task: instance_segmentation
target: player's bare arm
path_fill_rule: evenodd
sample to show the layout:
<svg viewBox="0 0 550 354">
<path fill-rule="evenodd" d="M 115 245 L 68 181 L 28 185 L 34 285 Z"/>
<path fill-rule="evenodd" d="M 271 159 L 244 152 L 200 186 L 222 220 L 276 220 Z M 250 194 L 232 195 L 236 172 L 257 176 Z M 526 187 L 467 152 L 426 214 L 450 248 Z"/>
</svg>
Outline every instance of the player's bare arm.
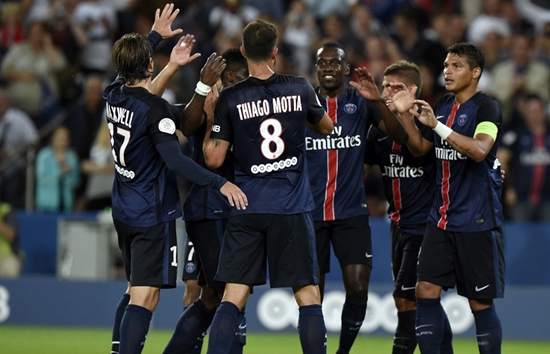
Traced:
<svg viewBox="0 0 550 354">
<path fill-rule="evenodd" d="M 203 142 L 203 152 L 205 163 L 208 168 L 216 168 L 220 167 L 223 163 L 230 145 L 228 141 L 217 139 L 212 139 L 211 137 L 212 125 L 214 117 L 207 115 L 207 123 L 206 130 Z"/>
<path fill-rule="evenodd" d="M 306 123 L 307 128 L 313 131 L 323 135 L 330 135 L 332 132 L 334 128 L 333 122 L 330 118 L 327 113 L 325 113 L 321 120 L 316 124 Z"/>
<path fill-rule="evenodd" d="M 391 99 L 387 99 L 386 102 L 390 101 L 389 108 L 396 112 L 404 126 L 409 136 L 407 143 L 407 146 L 413 156 L 418 157 L 423 156 L 432 150 L 434 143 L 428 140 L 423 137 L 415 122 L 414 115 L 417 111 L 418 107 L 415 103 L 417 87 L 415 84 L 408 88 L 402 83 L 392 83 L 389 84 L 391 89 L 392 95 Z"/>
<path fill-rule="evenodd" d="M 422 114 L 415 114 L 421 123 L 433 129 L 437 133 L 441 135 L 436 127 L 441 127 L 446 131 L 442 137 L 453 149 L 465 156 L 477 162 L 481 162 L 487 155 L 490 151 L 495 141 L 495 138 L 489 134 L 481 133 L 476 133 L 474 137 L 465 136 L 455 132 L 450 128 L 439 122 L 436 118 L 432 108 L 426 101 L 420 100 L 415 100 L 415 103 L 419 104 L 422 108 Z M 485 124 L 494 125 L 494 123 L 488 122 L 480 122 L 477 127 L 485 125 Z"/>
<path fill-rule="evenodd" d="M 169 81 L 182 66 L 186 65 L 202 55 L 198 53 L 191 55 L 191 53 L 196 42 L 193 35 L 187 34 L 179 39 L 177 43 L 172 49 L 169 62 L 155 78 L 152 82 L 151 93 L 158 95 L 162 95 Z"/>
<path fill-rule="evenodd" d="M 178 28 L 172 31 L 171 26 L 173 22 L 179 13 L 179 9 L 174 9 L 174 3 L 167 3 L 161 13 L 161 9 L 157 9 L 155 13 L 155 19 L 151 30 L 157 32 L 161 35 L 163 39 L 167 39 L 172 37 L 183 32 L 183 30 Z"/>
<path fill-rule="evenodd" d="M 390 110 L 381 96 L 372 76 L 365 67 L 357 68 L 355 70 L 359 78 L 359 82 L 350 81 L 350 86 L 354 87 L 366 100 L 372 101 L 380 112 L 383 120 L 379 124 L 378 128 L 396 142 L 401 145 L 406 145 L 408 138 L 408 134 L 399 118 Z"/>
<path fill-rule="evenodd" d="M 194 134 L 195 132 L 203 122 L 204 117 L 204 113 L 207 109 L 206 104 L 207 98 L 215 91 L 217 101 L 217 89 L 212 90 L 226 66 L 225 59 L 215 53 L 212 53 L 201 70 L 200 75 L 200 80 L 197 84 L 194 95 L 191 100 L 185 108 L 183 114 L 183 118 L 181 124 L 181 129 L 184 135 L 188 136 Z M 207 127 L 209 132 L 210 127 Z"/>
</svg>

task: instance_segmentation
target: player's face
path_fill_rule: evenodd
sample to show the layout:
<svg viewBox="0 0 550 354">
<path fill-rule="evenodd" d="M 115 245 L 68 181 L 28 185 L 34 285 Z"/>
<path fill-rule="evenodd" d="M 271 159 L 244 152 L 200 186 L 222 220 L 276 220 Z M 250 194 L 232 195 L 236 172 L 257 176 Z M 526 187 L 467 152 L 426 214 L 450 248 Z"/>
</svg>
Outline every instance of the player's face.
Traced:
<svg viewBox="0 0 550 354">
<path fill-rule="evenodd" d="M 337 48 L 322 48 L 317 55 L 316 64 L 317 76 L 321 87 L 327 91 L 333 91 L 344 86 L 345 81 L 345 77 L 349 72 L 349 66 L 345 63 L 343 50 L 342 51 Z"/>
<path fill-rule="evenodd" d="M 443 70 L 445 81 L 445 87 L 447 91 L 457 94 L 473 86 L 477 85 L 477 79 L 480 69 L 478 68 L 470 68 L 470 67 L 465 56 L 462 57 L 455 54 L 449 53 L 444 62 L 444 70 Z"/>
</svg>

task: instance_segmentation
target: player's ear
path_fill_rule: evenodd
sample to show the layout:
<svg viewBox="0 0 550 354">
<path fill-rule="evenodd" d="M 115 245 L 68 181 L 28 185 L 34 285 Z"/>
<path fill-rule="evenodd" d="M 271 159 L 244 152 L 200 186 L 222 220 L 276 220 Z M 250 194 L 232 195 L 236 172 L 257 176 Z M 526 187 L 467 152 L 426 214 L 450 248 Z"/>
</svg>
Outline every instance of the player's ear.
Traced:
<svg viewBox="0 0 550 354">
<path fill-rule="evenodd" d="M 344 70 L 344 75 L 349 75 L 350 71 L 350 67 L 348 63 L 346 66 L 345 72 Z"/>
<path fill-rule="evenodd" d="M 479 78 L 481 74 L 481 69 L 478 67 L 477 67 L 473 69 L 473 78 L 475 79 L 479 79 Z"/>
<path fill-rule="evenodd" d="M 278 49 L 277 47 L 273 49 L 272 54 L 272 59 L 276 59 L 278 53 Z"/>
<path fill-rule="evenodd" d="M 247 57 L 246 54 L 244 47 L 244 46 L 241 45 L 240 47 L 240 51 L 243 56 L 244 57 L 246 58 Z"/>
</svg>

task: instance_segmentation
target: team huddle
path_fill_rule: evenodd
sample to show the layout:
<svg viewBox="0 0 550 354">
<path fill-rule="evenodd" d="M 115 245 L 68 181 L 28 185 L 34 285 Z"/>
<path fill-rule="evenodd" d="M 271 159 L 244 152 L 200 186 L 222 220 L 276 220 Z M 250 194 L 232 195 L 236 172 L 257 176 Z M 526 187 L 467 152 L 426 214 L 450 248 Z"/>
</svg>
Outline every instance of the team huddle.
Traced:
<svg viewBox="0 0 550 354">
<path fill-rule="evenodd" d="M 182 217 L 198 263 L 196 279 L 186 278 L 194 269 L 183 271 L 187 286 L 183 311 L 163 353 L 200 353 L 208 329 L 208 353 L 242 353 L 246 342 L 246 302 L 254 287 L 269 282 L 270 286 L 291 288 L 299 308 L 298 330 L 303 354 L 326 353 L 326 329 L 322 310 L 325 276 L 330 270 L 330 251 L 332 247 L 340 265 L 346 295 L 342 311 L 338 354 L 349 353 L 365 318 L 373 254 L 363 177 L 372 165 L 380 166 L 391 224 L 393 292 L 398 318 L 392 354 L 412 354 L 417 346 L 423 354 L 453 353 L 451 326 L 439 299 L 442 291 L 452 288 L 468 299 L 475 319 L 479 353 L 501 353 L 502 330 L 492 299 L 504 296 L 504 270 L 500 165 L 496 157 L 502 114 L 498 102 L 476 89 L 485 64 L 482 50 L 469 42 L 450 46 L 443 66 L 447 94 L 433 107 L 417 98 L 423 86 L 420 71 L 416 64 L 400 60 L 385 69 L 381 92 L 366 68 L 354 69 L 359 80 L 345 83 L 350 70 L 346 49 L 334 41 L 323 44 L 316 53 L 317 89 L 303 77 L 274 73 L 278 38 L 276 26 L 264 20 L 252 21 L 242 32 L 242 46 L 207 58 L 193 96 L 188 104 L 171 105 L 160 97 L 175 72 L 201 55 L 192 53 L 196 41 L 192 35 L 182 36 L 172 50 L 169 63 L 154 79 L 152 53 L 160 41 L 182 33 L 170 27 L 179 11 L 171 3 L 157 11 L 152 29 L 147 37 L 135 33 L 123 35 L 113 46 L 112 60 L 119 76 L 102 93 L 111 113 L 107 117 L 117 174 L 112 191 L 113 217 L 129 285 L 116 308 L 111 353 L 141 353 L 161 288 L 175 288 L 178 267 L 175 219 Z M 177 175 L 193 183 L 181 212 L 177 183 Z M 193 157 L 183 155 L 175 131 L 180 130 L 189 140 Z M 201 289 L 190 289 L 195 282 Z"/>
</svg>

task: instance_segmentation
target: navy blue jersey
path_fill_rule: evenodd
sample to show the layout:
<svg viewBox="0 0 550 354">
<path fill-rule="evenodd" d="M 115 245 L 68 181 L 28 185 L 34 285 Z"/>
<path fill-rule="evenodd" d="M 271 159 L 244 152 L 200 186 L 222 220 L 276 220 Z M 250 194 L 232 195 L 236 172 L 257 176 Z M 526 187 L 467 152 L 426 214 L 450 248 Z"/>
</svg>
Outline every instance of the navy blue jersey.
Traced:
<svg viewBox="0 0 550 354">
<path fill-rule="evenodd" d="M 104 90 L 103 97 L 106 101 L 106 114 L 110 132 L 116 171 L 112 194 L 113 214 L 114 218 L 128 225 L 142 227 L 151 226 L 180 217 L 181 213 L 175 173 L 170 172 L 154 146 L 159 143 L 172 140 L 177 141 L 175 130 L 176 126 L 170 110 L 169 104 L 161 97 L 151 94 L 147 89 L 139 87 L 130 88 L 125 86 L 121 80 L 117 80 Z"/>
<path fill-rule="evenodd" d="M 437 168 L 436 173 L 437 190 L 432 210 L 427 220 L 441 229 L 460 232 L 474 232 L 488 230 L 501 226 L 503 220 L 501 199 L 502 181 L 500 164 L 496 158 L 496 153 L 499 143 L 499 137 L 486 157 L 482 162 L 478 163 L 457 152 L 449 144 L 434 133 L 434 140 Z M 500 105 L 493 99 L 482 92 L 478 92 L 471 98 L 462 104 L 456 104 L 454 94 L 448 94 L 439 101 L 434 110 L 437 119 L 448 126 L 461 135 L 472 137 L 478 124 L 485 121 L 492 122 L 500 129 L 502 118 Z"/>
<path fill-rule="evenodd" d="M 291 75 L 273 74 L 269 79 L 263 80 L 252 77 L 225 89 L 221 92 L 217 104 L 211 138 L 224 140 L 233 144 L 235 173 L 235 182 L 247 196 L 249 204 L 246 210 L 234 210 L 233 214 L 263 213 L 268 214 L 292 214 L 305 212 L 313 210 L 313 204 L 306 165 L 304 140 L 307 121 L 314 124 L 320 121 L 325 112 L 319 103 L 312 87 L 304 78 Z"/>
<path fill-rule="evenodd" d="M 512 155 L 512 159 L 510 164 L 511 174 L 511 179 L 519 201 L 527 201 L 531 204 L 537 204 L 542 201 L 550 200 L 550 158 L 550 128 L 546 133 L 534 134 L 524 128 L 517 131 L 510 131 L 505 134 L 502 141 L 503 145 L 510 149 Z"/>
<path fill-rule="evenodd" d="M 381 119 L 378 109 L 362 97 L 355 89 L 348 87 L 339 98 L 325 98 L 318 95 L 321 104 L 326 110 L 334 125 L 333 133 L 326 136 L 307 130 L 306 135 L 306 145 L 310 183 L 315 205 L 313 215 L 314 221 L 329 221 L 343 219 L 360 215 L 369 215 L 366 202 L 366 196 L 364 191 L 363 168 L 362 164 L 365 148 L 365 144 L 368 128 L 372 125 L 378 125 Z"/>
<path fill-rule="evenodd" d="M 406 145 L 404 146 L 397 144 L 373 125 L 369 130 L 367 138 L 367 145 L 365 153 L 365 163 L 371 165 L 379 165 L 383 179 L 385 195 L 389 204 L 388 211 L 388 216 L 400 229 L 413 234 L 424 234 L 426 226 L 428 214 L 432 207 L 435 190 L 435 156 L 432 150 L 422 157 L 414 157 Z M 430 140 L 433 140 L 433 131 L 415 120 L 423 136 Z"/>
<path fill-rule="evenodd" d="M 195 221 L 207 219 L 228 219 L 231 213 L 231 207 L 226 197 L 217 191 L 207 187 L 196 184 L 192 184 L 186 200 L 184 204 L 184 221 Z M 202 124 L 196 132 L 192 136 L 188 137 L 192 152 L 192 157 L 195 162 L 204 167 L 205 167 L 203 151 L 202 150 L 206 124 Z M 212 171 L 231 181 L 233 180 L 233 167 L 232 154 L 229 150 L 222 166 Z"/>
</svg>

